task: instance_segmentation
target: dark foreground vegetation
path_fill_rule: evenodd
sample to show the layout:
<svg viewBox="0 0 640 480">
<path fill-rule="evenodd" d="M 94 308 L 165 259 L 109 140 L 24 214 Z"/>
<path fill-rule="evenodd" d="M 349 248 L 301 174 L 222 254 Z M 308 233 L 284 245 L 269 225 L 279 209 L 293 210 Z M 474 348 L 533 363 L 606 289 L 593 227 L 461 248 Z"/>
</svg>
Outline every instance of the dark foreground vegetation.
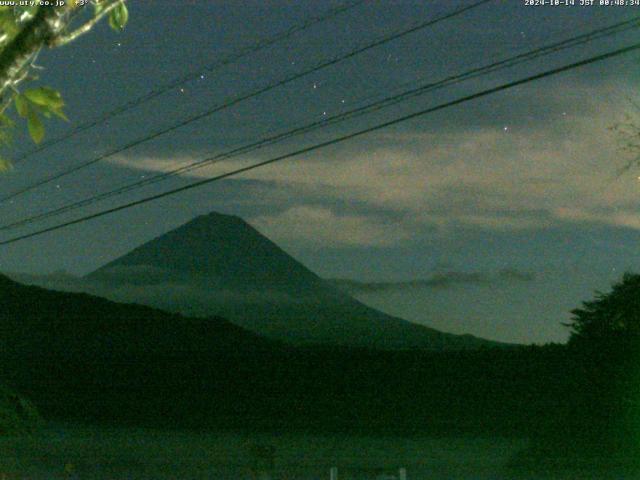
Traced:
<svg viewBox="0 0 640 480">
<path fill-rule="evenodd" d="M 608 295 L 603 295 L 574 312 L 573 335 L 568 345 L 498 348 L 440 353 L 418 351 L 388 352 L 330 348 L 292 348 L 270 342 L 219 319 L 189 319 L 145 307 L 121 305 L 85 295 L 61 294 L 2 280 L 0 341 L 7 346 L 1 352 L 2 380 L 33 399 L 45 418 L 95 423 L 200 428 L 265 429 L 354 432 L 382 434 L 483 434 L 531 436 L 532 448 L 514 460 L 514 466 L 528 468 L 572 466 L 595 459 L 604 468 L 632 468 L 638 454 L 640 382 L 640 277 L 629 275 Z"/>
</svg>

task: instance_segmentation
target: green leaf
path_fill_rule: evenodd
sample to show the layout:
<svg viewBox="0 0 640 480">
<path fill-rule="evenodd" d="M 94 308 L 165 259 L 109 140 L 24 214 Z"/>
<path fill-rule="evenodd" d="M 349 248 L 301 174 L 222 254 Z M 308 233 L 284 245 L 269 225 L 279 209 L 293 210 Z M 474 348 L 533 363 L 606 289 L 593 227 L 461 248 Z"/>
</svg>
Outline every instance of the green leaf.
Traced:
<svg viewBox="0 0 640 480">
<path fill-rule="evenodd" d="M 15 122 L 10 117 L 5 114 L 0 114 L 0 127 L 11 128 L 15 127 Z"/>
<path fill-rule="evenodd" d="M 0 144 L 8 146 L 12 143 L 12 129 L 15 125 L 14 121 L 10 117 L 3 113 L 4 114 L 0 114 Z"/>
<path fill-rule="evenodd" d="M 104 4 L 102 0 L 95 0 L 94 3 L 94 15 L 97 16 L 104 10 Z"/>
<path fill-rule="evenodd" d="M 0 173 L 3 173 L 8 171 L 12 169 L 13 167 L 10 161 L 2 157 L 0 157 Z"/>
<path fill-rule="evenodd" d="M 0 144 L 6 146 L 7 146 L 11 145 L 12 141 L 12 137 L 10 132 L 5 129 L 1 129 L 0 132 Z"/>
<path fill-rule="evenodd" d="M 115 7 L 111 11 L 109 15 L 109 24 L 113 30 L 123 30 L 128 21 L 129 15 L 128 10 L 123 0 L 122 2 Z"/>
<path fill-rule="evenodd" d="M 50 111 L 56 116 L 62 119 L 63 120 L 68 122 L 69 120 L 62 110 L 61 108 L 57 109 L 51 109 Z"/>
<path fill-rule="evenodd" d="M 33 109 L 29 109 L 27 120 L 27 124 L 30 135 L 33 140 L 36 144 L 40 143 L 43 140 L 45 132 L 44 126 L 37 112 Z"/>
<path fill-rule="evenodd" d="M 30 109 L 27 101 L 23 95 L 19 94 L 17 94 L 14 100 L 16 109 L 18 113 L 21 117 L 26 118 Z"/>
<path fill-rule="evenodd" d="M 30 101 L 35 104 L 50 109 L 56 109 L 64 106 L 64 102 L 59 91 L 49 87 L 39 87 L 24 91 L 23 95 Z"/>
<path fill-rule="evenodd" d="M 0 37 L 4 43 L 9 40 L 15 36 L 19 30 L 13 10 L 13 7 L 2 6 L 4 7 L 0 7 Z"/>
<path fill-rule="evenodd" d="M 54 115 L 66 121 L 69 121 L 63 111 L 64 103 L 60 92 L 49 87 L 39 87 L 27 90 L 22 95 L 22 100 L 23 102 L 25 97 L 39 112 L 47 118 L 49 118 Z M 29 106 L 21 105 L 21 109 L 26 108 L 25 115 L 21 116 L 27 116 L 28 112 Z"/>
</svg>

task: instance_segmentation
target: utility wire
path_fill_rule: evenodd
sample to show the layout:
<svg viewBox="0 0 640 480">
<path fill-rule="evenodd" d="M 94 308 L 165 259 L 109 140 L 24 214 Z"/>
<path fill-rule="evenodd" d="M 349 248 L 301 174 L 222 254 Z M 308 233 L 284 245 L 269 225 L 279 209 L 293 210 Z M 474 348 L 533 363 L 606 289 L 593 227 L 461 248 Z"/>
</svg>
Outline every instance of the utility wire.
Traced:
<svg viewBox="0 0 640 480">
<path fill-rule="evenodd" d="M 580 67 L 622 55 L 640 49 L 640 42 L 632 45 L 589 58 L 557 68 L 510 82 L 425 109 L 409 114 L 323 142 L 228 172 L 216 176 L 191 183 L 187 185 L 84 216 L 33 232 L 8 239 L 0 242 L 0 245 L 6 245 L 54 231 L 153 201 L 218 181 L 290 158 L 318 150 L 376 131 L 441 110 L 473 100 L 548 77 Z"/>
<path fill-rule="evenodd" d="M 447 77 L 439 81 L 424 84 L 416 88 L 393 95 L 361 107 L 317 121 L 238 147 L 203 160 L 196 161 L 175 169 L 155 175 L 143 180 L 136 181 L 106 192 L 96 195 L 20 220 L 0 226 L 0 231 L 4 231 L 62 214 L 142 187 L 162 181 L 174 176 L 208 166 L 221 161 L 254 151 L 269 145 L 328 126 L 368 114 L 435 90 L 507 68 L 550 54 L 608 36 L 632 29 L 640 27 L 640 15 L 632 19 L 551 44 L 455 75 Z"/>
<path fill-rule="evenodd" d="M 388 35 L 349 52 L 335 57 L 303 71 L 274 82 L 251 92 L 237 96 L 204 112 L 194 115 L 171 126 L 155 132 L 100 155 L 90 160 L 43 179 L 0 198 L 0 204 L 41 186 L 64 177 L 112 156 L 159 137 L 244 101 L 258 96 L 323 69 L 336 64 L 372 49 L 461 14 L 494 0 L 480 0 L 470 5 L 459 8 L 451 12 L 423 22 L 396 33 Z"/>
<path fill-rule="evenodd" d="M 245 57 L 283 41 L 315 25 L 329 20 L 364 3 L 367 0 L 355 0 L 331 9 L 322 15 L 310 18 L 298 25 L 293 26 L 271 37 L 262 39 L 203 68 L 173 79 L 157 87 L 138 97 L 134 98 L 94 119 L 77 126 L 67 133 L 60 136 L 44 142 L 36 148 L 23 154 L 15 159 L 13 163 L 18 163 L 30 157 L 81 133 L 105 122 L 114 117 L 122 114 L 200 77 L 204 72 L 211 73 L 224 67 L 235 63 Z"/>
</svg>

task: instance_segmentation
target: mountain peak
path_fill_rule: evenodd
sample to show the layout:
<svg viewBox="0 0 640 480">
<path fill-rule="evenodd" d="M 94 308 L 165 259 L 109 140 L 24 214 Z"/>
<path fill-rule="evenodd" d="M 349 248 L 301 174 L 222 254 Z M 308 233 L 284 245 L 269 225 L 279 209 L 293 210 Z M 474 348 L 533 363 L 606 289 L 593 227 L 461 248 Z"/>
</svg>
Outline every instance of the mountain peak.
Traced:
<svg viewBox="0 0 640 480">
<path fill-rule="evenodd" d="M 158 280 L 179 281 L 205 280 L 214 286 L 233 288 L 277 287 L 283 285 L 304 289 L 318 286 L 322 281 L 279 247 L 238 216 L 212 212 L 198 217 L 146 243 L 95 271 L 89 277 L 95 279 L 126 275 L 154 277 Z"/>
<path fill-rule="evenodd" d="M 246 227 L 251 228 L 249 224 L 242 218 L 236 215 L 219 213 L 220 212 L 210 212 L 210 213 L 198 215 L 175 229 L 175 230 L 182 229 L 192 228 L 205 225 L 210 227 L 214 226 L 221 227 Z"/>
<path fill-rule="evenodd" d="M 200 223 L 205 223 L 210 224 L 215 223 L 233 225 L 248 225 L 246 221 L 240 217 L 236 215 L 219 213 L 220 212 L 209 212 L 211 213 L 199 215 L 195 217 L 190 221 L 184 224 L 183 226 L 193 225 Z"/>
<path fill-rule="evenodd" d="M 214 213 L 197 217 L 181 226 L 146 243 L 90 274 L 90 280 L 96 280 L 119 301 L 133 301 L 192 315 L 204 316 L 214 314 L 225 317 L 236 324 L 271 338 L 299 344 L 325 344 L 383 348 L 412 348 L 449 349 L 472 348 L 485 342 L 481 340 L 447 334 L 388 315 L 368 307 L 328 284 L 239 217 Z"/>
</svg>

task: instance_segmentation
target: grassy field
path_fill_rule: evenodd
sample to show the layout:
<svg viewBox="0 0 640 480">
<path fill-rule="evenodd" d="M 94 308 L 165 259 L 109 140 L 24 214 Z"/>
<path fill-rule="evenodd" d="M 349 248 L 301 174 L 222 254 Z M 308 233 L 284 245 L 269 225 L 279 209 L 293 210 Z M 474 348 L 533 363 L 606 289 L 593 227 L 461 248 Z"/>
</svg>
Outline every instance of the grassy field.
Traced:
<svg viewBox="0 0 640 480">
<path fill-rule="evenodd" d="M 586 474 L 568 473 L 564 475 L 534 476 L 510 472 L 505 468 L 512 456 L 527 446 L 527 440 L 508 438 L 461 437 L 415 437 L 293 434 L 173 431 L 124 428 L 115 429 L 66 425 L 49 426 L 30 437 L 0 437 L 0 479 L 80 479 L 105 480 L 134 479 L 138 480 L 193 479 L 330 479 L 329 467 L 337 466 L 339 479 L 368 480 L 398 478 L 398 469 L 405 467 L 408 479 L 435 480 L 564 479 L 570 480 L 593 478 Z"/>
<path fill-rule="evenodd" d="M 399 467 L 407 468 L 407 478 L 451 479 L 496 479 L 503 466 L 514 452 L 526 445 L 522 440 L 483 438 L 408 438 L 329 435 L 219 433 L 138 429 L 116 429 L 69 426 L 50 426 L 32 437 L 7 437 L 0 439 L 0 472 L 7 478 L 49 479 L 55 478 L 104 479 L 162 479 L 259 478 L 268 473 L 273 478 L 297 478 L 302 479 L 329 478 L 329 467 L 338 466 L 339 478 L 375 479 L 385 475 L 396 475 Z"/>
</svg>

